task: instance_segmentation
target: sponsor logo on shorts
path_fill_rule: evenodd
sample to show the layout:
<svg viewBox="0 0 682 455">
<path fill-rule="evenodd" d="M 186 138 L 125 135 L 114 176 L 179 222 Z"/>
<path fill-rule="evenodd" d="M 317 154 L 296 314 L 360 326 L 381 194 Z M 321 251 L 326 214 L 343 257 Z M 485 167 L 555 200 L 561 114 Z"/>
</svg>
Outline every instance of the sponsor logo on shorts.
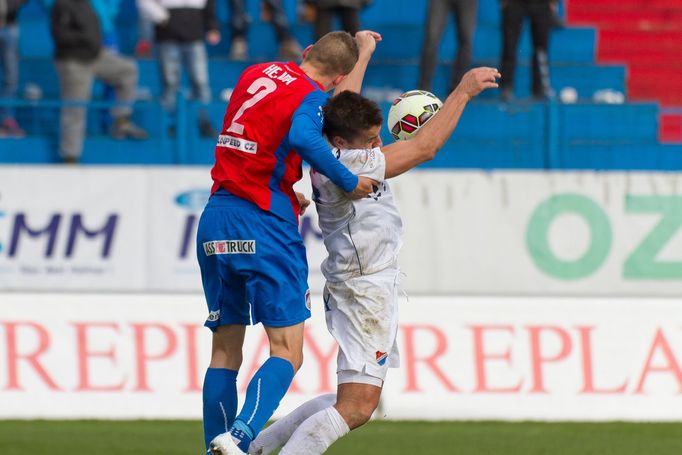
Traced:
<svg viewBox="0 0 682 455">
<path fill-rule="evenodd" d="M 376 360 L 379 365 L 382 366 L 385 364 L 387 358 L 387 354 L 386 352 L 376 351 Z"/>
<path fill-rule="evenodd" d="M 306 292 L 305 297 L 305 303 L 308 310 L 311 310 L 311 299 L 310 292 L 309 288 Z"/>
<path fill-rule="evenodd" d="M 203 246 L 206 256 L 229 254 L 256 254 L 256 244 L 255 240 L 218 240 L 216 241 L 203 242 Z"/>
<path fill-rule="evenodd" d="M 220 310 L 215 310 L 217 311 L 210 311 L 209 315 L 207 319 L 208 322 L 214 322 L 219 320 L 220 316 Z"/>
<path fill-rule="evenodd" d="M 217 142 L 217 147 L 221 147 L 235 149 L 246 153 L 253 154 L 257 154 L 257 143 L 228 135 L 219 135 Z"/>
</svg>

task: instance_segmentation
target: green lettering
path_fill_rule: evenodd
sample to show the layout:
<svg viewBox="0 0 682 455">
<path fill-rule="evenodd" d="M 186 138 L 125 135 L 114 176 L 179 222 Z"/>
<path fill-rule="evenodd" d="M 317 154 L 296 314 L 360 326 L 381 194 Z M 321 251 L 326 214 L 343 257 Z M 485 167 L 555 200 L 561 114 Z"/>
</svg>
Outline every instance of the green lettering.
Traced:
<svg viewBox="0 0 682 455">
<path fill-rule="evenodd" d="M 635 279 L 652 279 L 669 280 L 682 279 L 682 260 L 676 261 L 656 261 L 656 257 L 682 226 L 682 196 L 635 196 L 627 195 L 625 202 L 626 212 L 637 213 L 658 213 L 662 216 L 660 220 L 627 259 L 624 265 L 623 272 L 624 278 Z"/>
<path fill-rule="evenodd" d="M 587 277 L 599 269 L 608 256 L 612 241 L 612 234 L 610 224 L 607 216 L 601 208 L 591 199 L 579 194 L 560 194 L 551 197 L 539 205 L 533 213 L 527 227 L 526 242 L 531 259 L 540 270 L 553 277 L 564 280 L 575 280 Z M 590 244 L 586 252 L 579 258 L 575 260 L 563 260 L 557 257 L 550 247 L 548 236 L 550 226 L 558 216 L 571 212 L 581 217 L 587 222 L 590 232 Z"/>
</svg>

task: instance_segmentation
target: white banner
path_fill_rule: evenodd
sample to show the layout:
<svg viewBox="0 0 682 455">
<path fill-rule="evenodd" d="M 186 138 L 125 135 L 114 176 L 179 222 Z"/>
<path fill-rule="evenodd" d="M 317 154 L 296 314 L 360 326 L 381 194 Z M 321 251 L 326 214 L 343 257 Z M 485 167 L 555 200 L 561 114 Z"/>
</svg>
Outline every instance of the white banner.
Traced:
<svg viewBox="0 0 682 455">
<path fill-rule="evenodd" d="M 196 254 L 196 232 L 200 216 L 210 194 L 211 183 L 209 169 L 201 167 L 193 169 L 178 169 L 174 168 L 149 170 L 150 187 L 148 207 L 149 236 L 148 249 L 149 265 L 149 289 L 157 292 L 201 290 L 201 281 Z"/>
<path fill-rule="evenodd" d="M 119 168 L 77 169 L 30 167 L 0 167 L 0 289 L 23 290 L 53 289 L 68 290 L 124 290 L 137 291 L 146 289 L 147 256 L 144 249 L 147 240 L 146 205 L 148 175 L 142 168 Z"/>
<path fill-rule="evenodd" d="M 492 297 L 443 298 L 421 297 L 402 304 L 399 339 L 402 367 L 390 372 L 384 392 L 381 415 L 391 419 L 674 420 L 682 420 L 682 315 L 679 301 L 671 299 L 502 298 Z M 174 295 L 94 294 L 56 295 L 0 294 L 0 418 L 201 418 L 201 384 L 210 353 L 210 331 L 200 326 L 206 311 L 201 295 Z M 324 325 L 321 298 L 313 298 L 313 319 L 307 324 L 304 365 L 283 403 L 278 415 L 319 394 L 335 390 L 336 348 Z M 267 342 L 261 326 L 249 328 L 238 387 L 243 391 L 248 378 L 268 356 Z"/>
<path fill-rule="evenodd" d="M 401 265 L 407 273 L 406 286 L 410 292 L 452 294 L 611 295 L 636 296 L 657 295 L 682 296 L 682 174 L 670 174 L 500 172 L 490 173 L 425 171 L 412 173 L 398 178 L 393 186 L 406 227 Z"/>
<path fill-rule="evenodd" d="M 417 294 L 668 296 L 682 296 L 682 176 L 674 174 L 413 171 L 391 182 L 406 225 L 400 265 L 407 274 L 405 289 Z M 198 220 L 210 187 L 209 168 L 82 168 L 78 169 L 7 167 L 0 169 L 0 290 L 42 290 L 199 291 L 200 283 L 194 243 Z M 319 266 L 326 255 L 313 206 L 299 223 L 308 252 L 311 290 L 318 293 L 324 285 Z M 308 174 L 296 188 L 310 196 Z"/>
</svg>

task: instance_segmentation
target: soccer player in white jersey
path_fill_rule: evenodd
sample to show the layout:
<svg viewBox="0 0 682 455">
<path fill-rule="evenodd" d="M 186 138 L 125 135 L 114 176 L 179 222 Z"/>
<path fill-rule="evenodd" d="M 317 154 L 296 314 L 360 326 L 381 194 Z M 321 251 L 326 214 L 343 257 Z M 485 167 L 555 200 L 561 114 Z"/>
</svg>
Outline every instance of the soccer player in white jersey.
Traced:
<svg viewBox="0 0 682 455">
<path fill-rule="evenodd" d="M 375 103 L 354 92 L 344 92 L 329 100 L 324 108 L 325 122 L 324 131 L 339 161 L 356 175 L 368 177 L 376 181 L 375 191 L 365 199 L 350 200 L 342 190 L 322 174 L 312 171 L 313 196 L 328 256 L 321 267 L 327 281 L 323 295 L 328 329 L 339 345 L 337 372 L 338 384 L 337 394 L 321 396 L 304 404 L 260 433 L 250 447 L 249 454 L 266 455 L 283 445 L 279 455 L 320 455 L 336 440 L 368 421 L 378 405 L 387 369 L 400 366 L 396 340 L 398 325 L 398 271 L 397 258 L 401 245 L 402 222 L 387 180 L 433 158 L 454 130 L 468 101 L 485 89 L 497 87 L 498 70 L 490 68 L 477 68 L 468 72 L 457 87 L 448 97 L 440 111 L 410 139 L 383 146 L 379 135 L 383 121 L 381 111 Z"/>
</svg>

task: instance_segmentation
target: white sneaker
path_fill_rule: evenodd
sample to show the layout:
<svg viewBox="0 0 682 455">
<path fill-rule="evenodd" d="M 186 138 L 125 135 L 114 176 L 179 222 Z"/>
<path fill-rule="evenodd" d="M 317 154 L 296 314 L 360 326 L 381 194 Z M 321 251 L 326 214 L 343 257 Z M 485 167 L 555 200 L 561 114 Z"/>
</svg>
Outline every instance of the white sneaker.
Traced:
<svg viewBox="0 0 682 455">
<path fill-rule="evenodd" d="M 241 451 L 232 437 L 229 433 L 223 433 L 212 440 L 209 445 L 209 453 L 212 455 L 248 455 Z"/>
</svg>

